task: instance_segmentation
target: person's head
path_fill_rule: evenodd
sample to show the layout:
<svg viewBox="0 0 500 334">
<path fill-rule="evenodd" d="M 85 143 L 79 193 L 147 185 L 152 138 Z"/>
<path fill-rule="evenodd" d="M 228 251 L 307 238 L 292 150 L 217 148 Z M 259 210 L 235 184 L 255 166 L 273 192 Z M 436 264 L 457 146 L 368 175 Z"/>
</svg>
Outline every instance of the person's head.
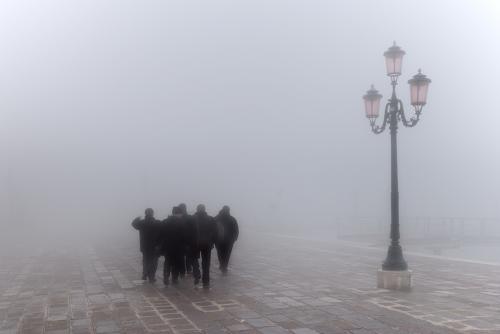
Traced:
<svg viewBox="0 0 500 334">
<path fill-rule="evenodd" d="M 230 207 L 226 205 L 224 205 L 221 210 L 220 213 L 224 215 L 229 215 L 230 213 Z"/>
<path fill-rule="evenodd" d="M 201 204 L 199 204 L 196 209 L 196 212 L 199 213 L 206 213 L 206 210 L 205 205 Z"/>
<path fill-rule="evenodd" d="M 154 210 L 151 208 L 147 208 L 145 211 L 145 218 L 153 218 L 154 216 Z"/>
<path fill-rule="evenodd" d="M 183 214 L 187 214 L 187 207 L 185 203 L 181 203 L 177 206 L 181 209 L 182 213 Z"/>
<path fill-rule="evenodd" d="M 182 215 L 182 209 L 178 206 L 174 206 L 172 210 L 172 214 L 175 215 Z"/>
</svg>

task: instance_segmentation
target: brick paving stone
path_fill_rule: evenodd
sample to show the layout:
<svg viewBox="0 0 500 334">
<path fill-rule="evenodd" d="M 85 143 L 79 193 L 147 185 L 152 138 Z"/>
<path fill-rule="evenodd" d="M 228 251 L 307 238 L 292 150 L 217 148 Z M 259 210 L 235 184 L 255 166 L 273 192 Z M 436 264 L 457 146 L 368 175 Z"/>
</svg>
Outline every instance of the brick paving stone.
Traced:
<svg viewBox="0 0 500 334">
<path fill-rule="evenodd" d="M 292 329 L 292 332 L 295 334 L 318 334 L 318 332 L 311 329 L 305 328 L 299 328 L 295 329 Z"/>
<path fill-rule="evenodd" d="M 291 332 L 281 327 L 266 327 L 258 330 L 260 333 L 265 334 L 290 334 Z"/>
<path fill-rule="evenodd" d="M 136 239 L 115 240 L 111 242 L 73 245 L 69 248 L 41 248 L 32 254 L 0 255 L 0 334 L 51 334 L 66 333 L 79 334 L 122 333 L 138 334 L 145 333 L 172 334 L 204 333 L 273 334 L 289 333 L 300 334 L 370 333 L 377 334 L 410 333 L 415 334 L 500 333 L 500 266 L 407 255 L 408 261 L 414 272 L 415 287 L 409 292 L 381 290 L 375 287 L 375 273 L 386 250 L 331 242 L 322 242 L 262 234 L 243 235 L 236 245 L 232 264 L 228 275 L 221 275 L 217 270 L 217 257 L 213 254 L 212 286 L 210 290 L 194 289 L 192 278 L 188 276 L 176 286 L 163 287 L 160 269 L 157 283 L 151 285 L 140 280 L 141 260 Z"/>
<path fill-rule="evenodd" d="M 233 325 L 227 326 L 227 329 L 231 332 L 240 332 L 245 331 L 250 329 L 252 328 L 244 324 L 235 324 Z"/>
<path fill-rule="evenodd" d="M 277 325 L 268 319 L 264 318 L 251 318 L 246 320 L 246 322 L 252 326 L 257 328 L 266 327 L 276 326 Z"/>
</svg>

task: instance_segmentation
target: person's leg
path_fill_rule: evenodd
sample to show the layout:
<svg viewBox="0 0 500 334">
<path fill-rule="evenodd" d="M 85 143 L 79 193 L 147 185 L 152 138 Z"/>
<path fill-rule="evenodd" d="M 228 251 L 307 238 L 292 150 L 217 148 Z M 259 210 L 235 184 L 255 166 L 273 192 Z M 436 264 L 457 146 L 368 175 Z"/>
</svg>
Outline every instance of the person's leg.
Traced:
<svg viewBox="0 0 500 334">
<path fill-rule="evenodd" d="M 143 251 L 142 253 L 142 280 L 147 280 L 148 276 L 147 269 L 147 258 L 145 253 Z"/>
<path fill-rule="evenodd" d="M 223 247 L 221 243 L 219 243 L 215 245 L 216 250 L 219 264 L 219 269 L 221 269 L 222 271 L 223 265 L 223 255 L 222 257 L 223 251 Z"/>
<path fill-rule="evenodd" d="M 181 278 L 183 278 L 185 275 L 186 271 L 185 260 L 186 256 L 185 249 L 183 246 L 181 250 L 180 249 L 179 260 L 179 273 Z"/>
<path fill-rule="evenodd" d="M 229 245 L 225 242 L 220 244 L 219 245 L 219 254 L 220 270 L 223 272 L 225 272 L 227 268 L 227 247 Z"/>
<path fill-rule="evenodd" d="M 182 271 L 182 257 L 183 255 L 181 251 L 177 250 L 173 255 L 173 260 L 172 258 L 173 263 L 172 274 L 172 283 L 176 284 L 177 283 Z"/>
<path fill-rule="evenodd" d="M 233 247 L 234 243 L 232 242 L 231 242 L 227 244 L 225 260 L 224 265 L 225 265 L 225 269 L 227 270 L 229 263 Z"/>
<path fill-rule="evenodd" d="M 156 254 L 152 254 L 150 258 L 150 268 L 149 277 L 149 281 L 153 283 L 156 281 L 156 273 L 158 265 L 158 257 Z"/>
<path fill-rule="evenodd" d="M 204 287 L 208 287 L 210 283 L 210 268 L 211 252 L 211 248 L 207 248 L 209 249 L 203 249 L 201 253 L 202 261 L 202 280 Z"/>
<path fill-rule="evenodd" d="M 168 254 L 168 271 L 169 277 L 173 280 L 174 273 L 175 269 L 175 264 L 174 255 L 173 251 L 170 250 Z"/>
<path fill-rule="evenodd" d="M 171 266 L 168 254 L 164 254 L 164 259 L 165 259 L 164 263 L 163 274 L 163 280 L 165 285 L 168 285 L 170 280 Z"/>
<path fill-rule="evenodd" d="M 187 274 L 191 274 L 192 272 L 192 256 L 191 251 L 189 247 L 187 247 L 186 250 L 185 262 L 186 272 Z"/>
<path fill-rule="evenodd" d="M 178 272 L 176 267 L 175 258 L 175 253 L 173 252 L 169 252 L 168 256 L 169 268 L 169 274 L 171 278 L 171 282 L 173 283 L 177 283 L 178 276 Z"/>
<path fill-rule="evenodd" d="M 193 273 L 194 283 L 196 285 L 199 283 L 201 276 L 199 264 L 199 259 L 198 261 L 199 256 L 199 252 L 192 252 L 191 255 L 191 260 Z"/>
<path fill-rule="evenodd" d="M 146 279 L 149 279 L 150 283 L 154 278 L 153 273 L 153 268 L 154 264 L 153 255 L 150 253 L 147 252 L 143 255 L 145 255 L 145 269 Z"/>
</svg>

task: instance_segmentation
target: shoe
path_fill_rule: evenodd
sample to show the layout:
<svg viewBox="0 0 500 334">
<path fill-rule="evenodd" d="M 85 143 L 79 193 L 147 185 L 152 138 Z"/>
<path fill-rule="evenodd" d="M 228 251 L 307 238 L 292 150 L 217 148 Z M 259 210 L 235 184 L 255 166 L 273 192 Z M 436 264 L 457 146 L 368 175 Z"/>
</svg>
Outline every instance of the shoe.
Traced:
<svg viewBox="0 0 500 334">
<path fill-rule="evenodd" d="M 178 279 L 172 279 L 172 283 L 173 285 L 177 285 L 179 283 Z"/>
<path fill-rule="evenodd" d="M 153 284 L 156 282 L 156 279 L 154 278 L 150 278 L 149 281 L 152 285 Z"/>
<path fill-rule="evenodd" d="M 199 284 L 200 280 L 199 278 L 195 278 L 194 283 L 195 286 Z"/>
<path fill-rule="evenodd" d="M 210 289 L 210 284 L 208 283 L 203 283 L 203 289 Z"/>
<path fill-rule="evenodd" d="M 167 278 L 167 280 L 164 280 L 163 282 L 165 286 L 167 286 L 171 283 L 170 282 Z"/>
<path fill-rule="evenodd" d="M 145 280 L 143 281 L 147 280 L 147 275 L 142 275 L 142 280 Z"/>
</svg>

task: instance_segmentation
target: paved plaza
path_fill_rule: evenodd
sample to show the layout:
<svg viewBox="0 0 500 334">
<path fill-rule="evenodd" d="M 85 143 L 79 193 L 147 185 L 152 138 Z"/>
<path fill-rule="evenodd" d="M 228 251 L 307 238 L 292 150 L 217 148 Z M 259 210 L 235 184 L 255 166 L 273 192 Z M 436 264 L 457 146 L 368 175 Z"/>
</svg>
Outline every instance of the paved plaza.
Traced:
<svg viewBox="0 0 500 334">
<path fill-rule="evenodd" d="M 414 274 L 414 288 L 409 293 L 376 289 L 376 271 L 386 251 L 337 241 L 323 242 L 271 234 L 247 233 L 236 245 L 230 273 L 226 276 L 219 274 L 214 264 L 212 272 L 212 287 L 208 291 L 194 288 L 190 277 L 186 278 L 177 286 L 163 287 L 160 272 L 158 282 L 153 285 L 141 281 L 140 255 L 136 241 L 129 240 L 51 248 L 43 247 L 16 256 L 1 254 L 0 259 L 0 334 L 23 333 L 75 333 L 150 333 L 175 334 L 179 333 L 300 334 L 328 333 L 379 334 L 406 333 L 500 333 L 500 266 L 407 254 L 407 259 Z"/>
</svg>

